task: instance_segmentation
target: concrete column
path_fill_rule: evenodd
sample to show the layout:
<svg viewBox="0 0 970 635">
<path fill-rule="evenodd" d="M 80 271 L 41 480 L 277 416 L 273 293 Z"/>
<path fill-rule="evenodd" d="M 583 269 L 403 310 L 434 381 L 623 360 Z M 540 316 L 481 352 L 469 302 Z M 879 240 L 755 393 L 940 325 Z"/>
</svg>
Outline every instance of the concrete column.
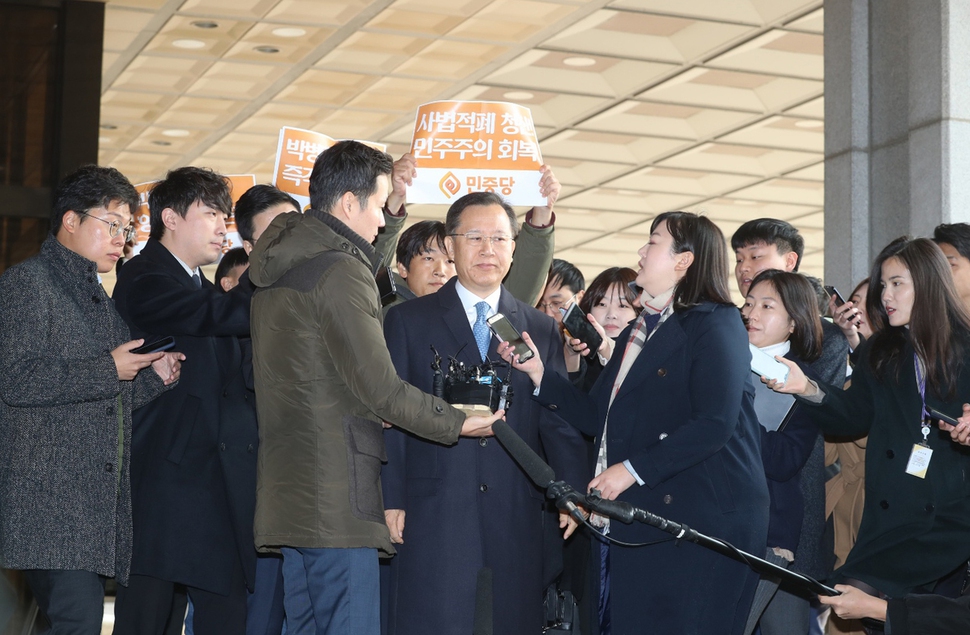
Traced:
<svg viewBox="0 0 970 635">
<path fill-rule="evenodd" d="M 901 235 L 929 236 L 938 223 L 970 221 L 970 67 L 970 0 L 828 0 L 825 4 L 826 211 L 825 276 L 828 282 L 848 287 L 867 275 L 871 259 L 891 240 Z"/>
</svg>

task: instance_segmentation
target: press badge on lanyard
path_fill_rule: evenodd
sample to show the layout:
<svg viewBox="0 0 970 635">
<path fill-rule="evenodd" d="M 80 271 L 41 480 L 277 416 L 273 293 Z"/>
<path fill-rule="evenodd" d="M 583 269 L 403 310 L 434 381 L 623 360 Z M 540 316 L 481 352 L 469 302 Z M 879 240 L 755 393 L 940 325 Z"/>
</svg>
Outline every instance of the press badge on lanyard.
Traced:
<svg viewBox="0 0 970 635">
<path fill-rule="evenodd" d="M 921 415 L 922 415 L 921 430 L 923 437 L 922 441 L 914 444 L 906 468 L 906 473 L 924 479 L 931 460 L 933 451 L 928 444 L 928 437 L 931 430 L 930 420 L 925 400 L 925 375 L 922 367 L 914 352 L 914 360 L 917 382 L 922 404 Z"/>
</svg>

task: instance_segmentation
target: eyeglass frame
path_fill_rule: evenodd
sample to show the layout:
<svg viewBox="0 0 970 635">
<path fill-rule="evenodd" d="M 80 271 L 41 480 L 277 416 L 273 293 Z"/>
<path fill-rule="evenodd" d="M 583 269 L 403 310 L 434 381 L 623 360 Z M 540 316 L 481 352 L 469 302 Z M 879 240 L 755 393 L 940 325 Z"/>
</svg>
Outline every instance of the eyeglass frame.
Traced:
<svg viewBox="0 0 970 635">
<path fill-rule="evenodd" d="M 573 293 L 570 297 L 565 300 L 546 303 L 539 302 L 536 306 L 544 311 L 548 308 L 551 307 L 561 311 L 569 307 L 575 300 L 577 293 Z"/>
<path fill-rule="evenodd" d="M 131 223 L 123 227 L 118 220 L 107 220 L 93 215 L 87 212 L 84 211 L 76 213 L 103 222 L 109 225 L 109 236 L 113 239 L 124 232 L 124 239 L 126 243 L 133 241 L 137 234 L 137 227 Z"/>
<path fill-rule="evenodd" d="M 488 240 L 490 245 L 496 246 L 496 241 L 500 241 L 497 244 L 503 246 L 507 244 L 511 244 L 515 242 L 515 238 L 509 235 L 487 235 L 477 232 L 467 232 L 463 233 L 457 233 L 447 234 L 451 237 L 462 237 L 474 246 L 483 246 L 485 240 Z"/>
</svg>

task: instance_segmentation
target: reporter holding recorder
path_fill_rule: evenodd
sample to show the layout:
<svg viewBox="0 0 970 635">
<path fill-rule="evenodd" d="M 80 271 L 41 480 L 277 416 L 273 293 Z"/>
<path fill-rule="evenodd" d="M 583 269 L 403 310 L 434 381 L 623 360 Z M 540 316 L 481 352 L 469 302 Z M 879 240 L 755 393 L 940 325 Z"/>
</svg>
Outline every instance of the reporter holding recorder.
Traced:
<svg viewBox="0 0 970 635">
<path fill-rule="evenodd" d="M 668 212 L 655 217 L 649 242 L 641 249 L 637 282 L 643 289 L 644 313 L 617 338 L 618 347 L 588 396 L 556 373 L 545 373 L 538 356 L 514 366 L 525 372 L 540 389 L 535 399 L 599 442 L 598 466 L 588 488 L 601 490 L 603 498 L 622 500 L 728 541 L 743 550 L 760 554 L 765 549 L 768 519 L 768 497 L 759 450 L 759 431 L 753 408 L 754 389 L 749 377 L 750 358 L 744 326 L 727 290 L 728 261 L 724 236 L 709 219 L 685 212 Z M 613 635 L 647 632 L 668 633 L 742 633 L 758 577 L 748 567 L 698 545 L 676 542 L 667 534 L 650 526 L 611 523 L 608 534 L 621 541 L 651 543 L 638 549 L 609 546 L 609 610 L 600 620 L 611 622 Z M 513 357 L 506 342 L 498 350 L 507 360 Z"/>
<path fill-rule="evenodd" d="M 848 435 L 869 434 L 866 456 L 867 493 L 858 540 L 834 579 L 886 597 L 900 598 L 909 593 L 935 593 L 952 597 L 959 593 L 970 545 L 970 453 L 931 425 L 930 408 L 955 417 L 970 394 L 970 370 L 964 362 L 970 349 L 970 315 L 956 293 L 945 256 L 931 240 L 900 238 L 888 245 L 874 261 L 866 310 L 875 334 L 861 345 L 851 387 L 846 391 L 807 379 L 796 364 L 781 359 L 791 370 L 785 383 L 766 381 L 772 389 L 797 396 L 824 432 Z"/>
</svg>

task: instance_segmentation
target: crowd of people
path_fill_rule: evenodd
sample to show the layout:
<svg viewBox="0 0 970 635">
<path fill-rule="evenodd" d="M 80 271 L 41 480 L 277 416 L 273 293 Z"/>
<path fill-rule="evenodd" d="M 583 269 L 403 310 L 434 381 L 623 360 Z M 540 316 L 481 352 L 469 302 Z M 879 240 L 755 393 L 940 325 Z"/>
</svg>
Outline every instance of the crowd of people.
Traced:
<svg viewBox="0 0 970 635">
<path fill-rule="evenodd" d="M 505 199 L 488 191 L 457 198 L 443 219 L 405 226 L 407 188 L 416 172 L 413 156 L 397 160 L 358 142 L 341 142 L 319 155 L 310 178 L 309 208 L 271 185 L 256 185 L 232 203 L 227 179 L 209 169 L 173 169 L 149 194 L 151 236 L 138 256 L 125 260 L 138 193 L 115 169 L 87 165 L 66 178 L 55 191 L 50 235 L 37 255 L 0 275 L 0 564 L 21 571 L 53 633 L 101 633 L 106 579 L 116 579 L 115 634 L 379 634 L 570 633 L 794 634 L 826 632 L 965 633 L 970 625 L 970 404 L 970 225 L 940 225 L 932 238 L 900 238 L 884 248 L 847 300 L 798 271 L 805 243 L 792 224 L 771 218 L 747 221 L 728 240 L 706 216 L 674 210 L 656 215 L 636 268 L 612 267 L 587 282 L 579 268 L 553 257 L 558 180 L 545 165 L 538 185 L 545 202 L 520 219 Z M 492 432 L 500 419 L 577 491 L 628 503 L 715 537 L 772 563 L 833 584 L 840 595 L 824 597 L 648 525 L 620 523 L 595 513 L 560 514 Z M 442 366 L 490 373 L 512 389 L 503 409 L 481 411 L 444 400 L 434 370 Z M 533 353 L 493 335 L 489 325 L 502 314 Z M 752 355 L 773 358 L 786 372 L 770 377 L 752 371 Z M 244 246 L 222 254 L 227 220 L 233 213 Z M 106 295 L 98 276 L 116 269 L 114 296 Z M 730 250 L 742 307 L 731 300 Z M 219 260 L 214 283 L 201 270 Z"/>
</svg>

